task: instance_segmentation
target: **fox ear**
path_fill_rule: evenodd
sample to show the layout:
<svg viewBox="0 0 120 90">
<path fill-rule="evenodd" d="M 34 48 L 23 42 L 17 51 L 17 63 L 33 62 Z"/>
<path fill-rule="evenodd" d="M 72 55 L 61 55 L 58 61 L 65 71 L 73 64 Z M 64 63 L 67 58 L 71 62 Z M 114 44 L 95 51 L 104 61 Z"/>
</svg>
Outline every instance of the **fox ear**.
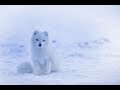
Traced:
<svg viewBox="0 0 120 90">
<path fill-rule="evenodd" d="M 36 30 L 34 31 L 34 35 L 38 35 L 36 34 L 40 31 Z"/>
<path fill-rule="evenodd" d="M 46 31 L 43 32 L 45 36 L 48 36 L 48 32 Z"/>
</svg>

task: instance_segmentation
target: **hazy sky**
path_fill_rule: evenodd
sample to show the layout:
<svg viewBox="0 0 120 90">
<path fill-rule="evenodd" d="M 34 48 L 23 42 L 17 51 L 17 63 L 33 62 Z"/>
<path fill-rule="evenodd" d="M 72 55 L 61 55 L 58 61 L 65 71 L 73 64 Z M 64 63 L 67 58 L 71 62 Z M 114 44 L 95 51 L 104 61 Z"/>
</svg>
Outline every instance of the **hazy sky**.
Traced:
<svg viewBox="0 0 120 90">
<path fill-rule="evenodd" d="M 6 40 L 10 41 L 14 40 L 22 42 L 24 41 L 28 41 L 29 38 L 34 29 L 38 29 L 42 31 L 46 30 L 47 31 L 51 34 L 51 38 L 58 38 L 65 41 L 73 40 L 84 40 L 91 39 L 102 36 L 113 38 L 114 37 L 119 36 L 120 20 L 120 11 L 119 13 L 120 6 L 104 5 L 25 5 L 18 5 L 20 6 L 14 5 L 2 5 L 4 6 L 0 6 L 0 34 L 1 38 L 0 40 Z M 70 37 L 75 37 L 73 38 Z M 79 35 L 79 39 L 78 37 Z"/>
</svg>

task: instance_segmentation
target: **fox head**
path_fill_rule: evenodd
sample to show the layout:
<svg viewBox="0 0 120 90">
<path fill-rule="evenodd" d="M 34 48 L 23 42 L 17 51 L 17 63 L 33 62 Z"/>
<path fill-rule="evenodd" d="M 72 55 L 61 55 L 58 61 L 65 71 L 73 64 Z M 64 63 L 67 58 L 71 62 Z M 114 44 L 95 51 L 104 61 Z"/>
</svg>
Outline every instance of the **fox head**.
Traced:
<svg viewBox="0 0 120 90">
<path fill-rule="evenodd" d="M 36 30 L 33 32 L 32 39 L 32 45 L 33 43 L 34 47 L 39 48 L 43 48 L 47 46 L 49 42 L 48 36 L 48 32 L 45 31 L 43 32 Z"/>
</svg>

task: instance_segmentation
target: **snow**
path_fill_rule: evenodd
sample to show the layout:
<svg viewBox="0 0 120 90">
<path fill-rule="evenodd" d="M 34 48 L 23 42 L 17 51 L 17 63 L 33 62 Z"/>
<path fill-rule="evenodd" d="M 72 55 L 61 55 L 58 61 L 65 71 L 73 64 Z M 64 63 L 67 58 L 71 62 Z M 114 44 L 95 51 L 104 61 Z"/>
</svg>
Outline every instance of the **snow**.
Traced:
<svg viewBox="0 0 120 90">
<path fill-rule="evenodd" d="M 4 6 L 0 6 L 0 45 L 0 83 L 1 85 L 5 84 L 9 85 L 24 85 L 22 84 L 31 85 L 39 85 L 48 84 L 53 85 L 60 84 L 64 85 L 69 84 L 77 84 L 81 85 L 86 84 L 120 84 L 120 70 L 119 72 L 120 67 L 119 62 L 120 64 L 120 43 L 119 39 L 120 35 L 119 36 L 120 30 L 119 32 L 120 26 L 120 6 L 104 5 L 99 6 L 93 5 L 88 6 L 86 5 L 81 6 L 77 5 L 76 6 L 72 5 L 59 5 L 46 5 L 42 6 L 36 5 L 24 5 L 20 6 L 16 5 L 6 5 Z M 59 72 L 55 72 L 48 75 L 36 76 L 30 73 L 21 74 L 17 72 L 19 65 L 24 62 L 29 62 L 29 52 L 30 40 L 32 33 L 36 29 L 43 31 L 48 31 L 52 45 L 54 45 L 60 56 L 59 60 L 61 61 L 62 66 L 62 70 Z M 32 71 L 27 71 L 30 72 Z"/>
</svg>

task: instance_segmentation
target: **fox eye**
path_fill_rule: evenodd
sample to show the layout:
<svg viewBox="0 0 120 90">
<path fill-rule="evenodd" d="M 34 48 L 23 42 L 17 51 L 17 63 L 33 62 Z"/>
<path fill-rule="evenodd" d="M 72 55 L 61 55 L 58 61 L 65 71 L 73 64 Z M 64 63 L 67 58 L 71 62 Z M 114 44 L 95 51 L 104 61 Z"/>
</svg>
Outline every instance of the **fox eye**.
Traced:
<svg viewBox="0 0 120 90">
<path fill-rule="evenodd" d="M 35 40 L 38 41 L 38 39 Z"/>
<path fill-rule="evenodd" d="M 43 42 L 45 41 L 44 39 Z"/>
</svg>

